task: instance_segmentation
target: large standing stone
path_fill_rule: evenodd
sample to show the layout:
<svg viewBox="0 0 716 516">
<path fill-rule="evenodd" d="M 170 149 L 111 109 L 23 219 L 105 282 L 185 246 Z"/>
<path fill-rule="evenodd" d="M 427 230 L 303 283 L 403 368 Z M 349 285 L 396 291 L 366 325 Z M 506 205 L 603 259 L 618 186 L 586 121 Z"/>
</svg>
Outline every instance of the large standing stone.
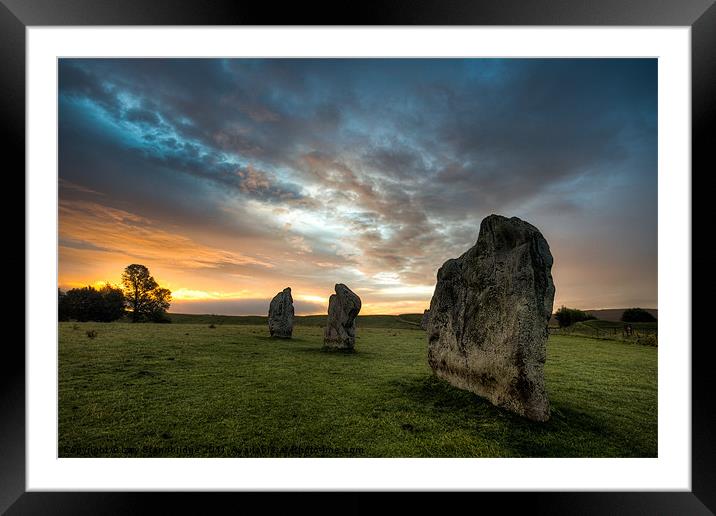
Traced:
<svg viewBox="0 0 716 516">
<path fill-rule="evenodd" d="M 429 310 L 424 310 L 423 316 L 422 316 L 420 325 L 421 329 L 426 330 L 428 325 L 429 320 L 430 312 Z"/>
<path fill-rule="evenodd" d="M 292 334 L 294 313 L 293 301 L 291 293 L 291 288 L 287 287 L 283 291 L 278 293 L 271 301 L 269 309 L 268 319 L 270 335 L 273 337 L 284 338 L 291 338 Z"/>
<path fill-rule="evenodd" d="M 354 349 L 355 343 L 355 320 L 361 308 L 361 299 L 344 284 L 335 284 L 335 291 L 336 293 L 330 296 L 329 301 L 327 324 L 324 333 L 324 345 L 329 348 L 349 350 Z"/>
<path fill-rule="evenodd" d="M 457 387 L 471 391 L 490 400 L 493 404 L 503 407 L 533 420 L 546 421 L 551 413 L 545 388 L 544 373 L 548 322 L 552 311 L 555 290 L 551 274 L 553 259 L 547 242 L 537 228 L 515 217 L 509 219 L 498 215 L 491 215 L 482 221 L 477 244 L 458 258 L 446 261 L 438 272 L 436 288 L 431 302 L 428 326 L 428 361 L 435 373 Z"/>
</svg>

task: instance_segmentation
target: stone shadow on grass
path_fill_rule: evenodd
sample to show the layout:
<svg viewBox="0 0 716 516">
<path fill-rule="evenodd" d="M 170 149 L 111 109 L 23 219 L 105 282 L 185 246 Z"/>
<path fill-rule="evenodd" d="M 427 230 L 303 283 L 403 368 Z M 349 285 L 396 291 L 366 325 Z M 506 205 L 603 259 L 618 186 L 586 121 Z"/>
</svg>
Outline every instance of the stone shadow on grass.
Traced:
<svg viewBox="0 0 716 516">
<path fill-rule="evenodd" d="M 289 344 L 298 343 L 302 343 L 304 344 L 312 341 L 306 339 L 293 337 L 291 338 L 285 338 L 275 337 L 264 335 L 251 336 L 256 340 L 263 341 L 271 343 L 284 343 Z"/>
<path fill-rule="evenodd" d="M 345 350 L 328 348 L 312 341 L 305 341 L 310 343 L 313 345 L 293 348 L 291 351 L 296 351 L 319 355 L 342 357 L 340 356 L 362 358 L 374 358 L 380 354 L 371 351 L 357 350 Z"/>
<path fill-rule="evenodd" d="M 483 398 L 471 392 L 459 389 L 434 375 L 428 375 L 410 380 L 397 380 L 389 383 L 413 402 L 420 404 L 425 415 L 433 414 L 438 417 L 452 416 L 455 425 L 479 434 L 483 439 L 493 440 L 503 448 L 509 450 L 510 455 L 528 457 L 578 457 L 577 451 L 584 448 L 577 445 L 570 447 L 570 437 L 578 441 L 588 439 L 613 443 L 619 442 L 629 443 L 628 437 L 610 430 L 604 422 L 589 414 L 566 407 L 552 405 L 551 419 L 543 423 L 531 421 L 504 409 L 495 406 Z M 556 441 L 562 443 L 560 454 L 555 455 L 554 446 L 549 444 Z M 645 450 L 635 450 L 635 456 L 652 456 Z M 589 456 L 617 456 L 605 449 L 603 453 Z"/>
<path fill-rule="evenodd" d="M 286 344 L 286 352 L 301 351 L 308 353 L 317 353 L 329 355 L 345 355 L 347 356 L 358 355 L 366 357 L 375 355 L 377 354 L 370 351 L 334 349 L 328 348 L 322 344 L 318 343 L 313 339 L 305 339 L 293 337 L 289 339 L 284 339 L 276 337 L 271 337 L 267 335 L 259 335 L 252 338 L 256 340 L 265 342 L 269 345 Z"/>
</svg>

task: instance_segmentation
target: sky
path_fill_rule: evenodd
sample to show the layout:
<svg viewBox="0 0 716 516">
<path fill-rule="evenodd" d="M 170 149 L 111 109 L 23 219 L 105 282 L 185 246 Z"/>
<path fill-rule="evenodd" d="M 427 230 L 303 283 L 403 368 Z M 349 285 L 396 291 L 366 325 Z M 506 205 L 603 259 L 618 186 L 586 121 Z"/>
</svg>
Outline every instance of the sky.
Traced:
<svg viewBox="0 0 716 516">
<path fill-rule="evenodd" d="M 520 217 L 541 229 L 554 257 L 555 306 L 582 308 L 657 307 L 657 59 L 429 59 L 59 59 L 59 287 L 65 289 L 108 282 L 117 284 L 126 265 L 144 263 L 158 282 L 173 292 L 172 312 L 265 316 L 270 298 L 290 285 L 297 315 L 324 313 L 336 282 L 346 284 L 363 299 L 362 314 L 420 313 L 429 306 L 439 266 L 475 245 L 481 220 L 491 213 Z"/>
</svg>

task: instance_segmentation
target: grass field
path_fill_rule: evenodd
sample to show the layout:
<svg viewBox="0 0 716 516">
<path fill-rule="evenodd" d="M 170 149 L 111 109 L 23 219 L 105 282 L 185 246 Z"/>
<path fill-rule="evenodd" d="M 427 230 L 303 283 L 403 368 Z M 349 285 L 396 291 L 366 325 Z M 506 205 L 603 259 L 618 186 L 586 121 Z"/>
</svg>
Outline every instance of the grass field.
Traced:
<svg viewBox="0 0 716 516">
<path fill-rule="evenodd" d="M 205 319 L 175 324 L 59 323 L 59 456 L 214 457 L 221 456 L 482 457 L 655 457 L 657 453 L 657 348 L 622 342 L 563 335 L 550 336 L 546 376 L 553 417 L 546 424 L 532 423 L 489 404 L 473 394 L 459 390 L 434 377 L 426 363 L 426 333 L 415 328 L 415 321 L 366 316 L 359 321 L 355 354 L 323 352 L 320 321 L 298 320 L 292 341 L 269 339 L 266 325 L 223 324 Z M 96 338 L 86 336 L 94 329 Z"/>
<path fill-rule="evenodd" d="M 632 330 L 632 335 L 627 335 L 624 330 L 625 323 L 621 322 L 598 320 L 581 321 L 565 328 L 560 328 L 557 326 L 550 326 L 550 332 L 554 335 L 580 336 L 587 337 L 606 339 L 628 341 L 640 344 L 654 346 L 658 346 L 658 322 L 630 323 Z"/>
</svg>

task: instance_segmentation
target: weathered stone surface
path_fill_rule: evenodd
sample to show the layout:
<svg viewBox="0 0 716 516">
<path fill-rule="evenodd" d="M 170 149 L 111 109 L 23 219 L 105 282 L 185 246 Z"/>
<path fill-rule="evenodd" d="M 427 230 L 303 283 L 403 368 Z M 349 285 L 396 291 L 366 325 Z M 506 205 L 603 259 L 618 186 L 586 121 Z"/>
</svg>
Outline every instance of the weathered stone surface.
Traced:
<svg viewBox="0 0 716 516">
<path fill-rule="evenodd" d="M 286 338 L 291 338 L 293 326 L 294 312 L 293 301 L 291 293 L 291 288 L 287 287 L 283 291 L 278 293 L 272 300 L 270 304 L 268 318 L 269 329 L 271 337 Z"/>
<path fill-rule="evenodd" d="M 430 310 L 425 310 L 421 320 L 420 326 L 422 330 L 427 330 L 428 323 L 430 314 Z"/>
<path fill-rule="evenodd" d="M 329 348 L 349 350 L 354 349 L 355 343 L 355 320 L 361 308 L 361 299 L 344 284 L 335 284 L 335 291 L 336 293 L 330 296 L 329 301 L 327 325 L 324 331 L 324 345 Z"/>
<path fill-rule="evenodd" d="M 547 242 L 537 228 L 515 217 L 509 219 L 498 215 L 491 215 L 482 221 L 477 244 L 458 258 L 446 261 L 438 272 L 436 288 L 431 302 L 428 326 L 428 362 L 435 373 L 457 387 L 471 391 L 500 406 L 533 420 L 546 421 L 551 413 L 545 388 L 544 373 L 548 322 L 552 311 L 555 290 L 551 274 L 553 259 Z"/>
</svg>

